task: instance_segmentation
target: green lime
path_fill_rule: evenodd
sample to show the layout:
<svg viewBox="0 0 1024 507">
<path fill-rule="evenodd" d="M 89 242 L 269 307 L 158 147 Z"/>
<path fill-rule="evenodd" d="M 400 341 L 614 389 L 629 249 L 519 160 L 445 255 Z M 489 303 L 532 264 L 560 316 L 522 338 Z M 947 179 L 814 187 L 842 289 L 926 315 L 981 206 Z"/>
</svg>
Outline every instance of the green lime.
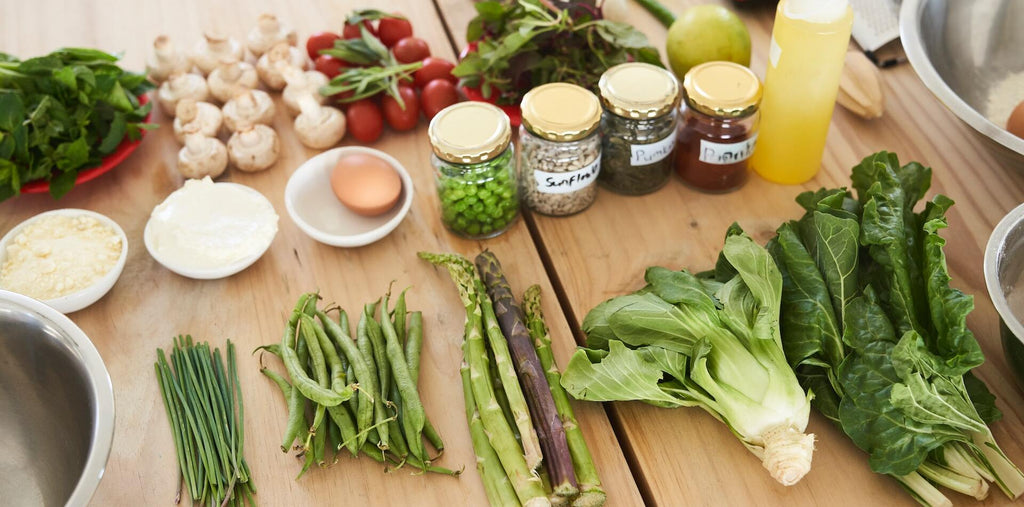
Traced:
<svg viewBox="0 0 1024 507">
<path fill-rule="evenodd" d="M 686 9 L 668 29 L 666 50 L 671 68 L 677 77 L 682 80 L 689 69 L 699 64 L 711 61 L 730 61 L 749 67 L 751 55 L 751 43 L 749 33 L 743 21 L 731 11 L 719 5 L 700 5 Z"/>
</svg>

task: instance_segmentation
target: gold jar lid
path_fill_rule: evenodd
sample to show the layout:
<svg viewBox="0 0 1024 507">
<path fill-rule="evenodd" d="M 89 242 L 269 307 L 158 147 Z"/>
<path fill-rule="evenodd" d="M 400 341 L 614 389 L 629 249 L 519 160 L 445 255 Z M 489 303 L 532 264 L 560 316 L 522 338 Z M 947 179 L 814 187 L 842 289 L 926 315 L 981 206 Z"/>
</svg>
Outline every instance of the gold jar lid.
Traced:
<svg viewBox="0 0 1024 507">
<path fill-rule="evenodd" d="M 433 151 L 440 158 L 449 162 L 464 164 L 469 164 L 487 161 L 499 155 L 508 147 L 511 137 L 511 130 L 508 116 L 499 108 L 489 103 L 469 101 L 455 104 L 440 111 L 430 122 L 428 132 Z"/>
<path fill-rule="evenodd" d="M 758 78 L 749 68 L 732 62 L 722 61 L 714 61 L 698 65 L 689 70 L 684 78 L 683 88 L 688 106 L 706 115 L 728 118 L 745 116 L 754 112 L 758 106 L 762 95 L 762 87 Z"/>
<path fill-rule="evenodd" d="M 617 65 L 604 72 L 599 81 L 600 98 L 604 107 L 614 114 L 627 118 L 644 119 L 659 117 L 669 112 L 677 105 L 679 98 L 679 83 L 673 74 L 662 68 L 650 64 L 638 62 L 630 62 Z"/>
<path fill-rule="evenodd" d="M 532 89 L 523 98 L 521 104 L 523 126 L 537 136 L 553 141 L 573 141 L 583 139 L 595 131 L 599 125 L 602 113 L 600 102 L 592 92 L 577 85 L 566 83 L 549 83 Z"/>
</svg>

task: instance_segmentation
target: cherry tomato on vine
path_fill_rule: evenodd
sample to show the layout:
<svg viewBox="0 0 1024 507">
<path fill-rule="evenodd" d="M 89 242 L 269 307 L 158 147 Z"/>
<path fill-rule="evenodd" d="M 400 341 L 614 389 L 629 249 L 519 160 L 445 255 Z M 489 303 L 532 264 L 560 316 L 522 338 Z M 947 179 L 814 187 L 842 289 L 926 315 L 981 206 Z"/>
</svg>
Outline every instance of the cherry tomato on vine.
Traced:
<svg viewBox="0 0 1024 507">
<path fill-rule="evenodd" d="M 451 73 L 455 66 L 452 62 L 436 57 L 428 57 L 423 60 L 423 67 L 414 72 L 414 83 L 417 88 L 422 88 L 435 79 L 443 79 L 449 81 L 453 84 L 457 83 L 457 79 Z"/>
<path fill-rule="evenodd" d="M 396 99 L 389 95 L 384 95 L 381 101 L 384 117 L 390 127 L 399 131 L 404 131 L 414 129 L 418 123 L 420 110 L 420 102 L 413 87 L 406 85 L 401 85 L 399 88 L 399 93 L 404 102 L 404 109 L 401 107 Z"/>
<path fill-rule="evenodd" d="M 427 84 L 422 90 L 420 103 L 421 102 L 423 111 L 428 120 L 432 119 L 438 112 L 447 107 L 458 102 L 458 96 L 455 84 L 445 79 L 435 79 Z"/>
<path fill-rule="evenodd" d="M 412 36 L 413 30 L 411 23 L 406 18 L 381 18 L 379 22 L 378 32 L 379 38 L 384 45 L 390 48 L 403 38 Z"/>
<path fill-rule="evenodd" d="M 332 48 L 335 40 L 342 39 L 338 34 L 331 32 L 317 32 L 309 37 L 306 44 L 307 52 L 310 58 L 314 60 L 321 56 L 319 52 L 320 50 Z"/>
<path fill-rule="evenodd" d="M 381 111 L 378 105 L 372 99 L 364 99 L 353 103 L 349 106 L 346 113 L 347 127 L 349 132 L 358 140 L 363 143 L 373 143 L 379 138 L 383 130 L 383 119 Z"/>
<path fill-rule="evenodd" d="M 395 59 L 400 63 L 409 63 L 421 61 L 430 56 L 430 50 L 428 45 L 424 40 L 414 37 L 407 37 L 398 41 L 392 49 Z"/>
<path fill-rule="evenodd" d="M 361 37 L 361 32 L 358 26 L 345 22 L 342 33 L 342 38 L 347 39 L 355 39 Z M 377 35 L 377 31 L 372 24 L 370 20 L 363 20 L 362 24 L 371 34 L 375 36 Z"/>
<path fill-rule="evenodd" d="M 336 76 L 349 66 L 347 62 L 329 55 L 319 55 L 314 61 L 315 69 L 324 74 L 329 78 L 332 78 Z"/>
</svg>

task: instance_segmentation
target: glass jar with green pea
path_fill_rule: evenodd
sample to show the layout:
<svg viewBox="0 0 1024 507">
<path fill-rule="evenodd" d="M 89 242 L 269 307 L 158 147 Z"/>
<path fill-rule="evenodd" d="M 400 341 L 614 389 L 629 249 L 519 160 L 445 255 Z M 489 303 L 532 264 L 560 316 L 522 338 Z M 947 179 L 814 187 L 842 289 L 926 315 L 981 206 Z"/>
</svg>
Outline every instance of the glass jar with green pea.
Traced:
<svg viewBox="0 0 1024 507">
<path fill-rule="evenodd" d="M 447 228 L 457 235 L 471 239 L 480 239 L 494 237 L 507 230 L 519 215 L 519 198 L 509 120 L 505 113 L 495 106 L 480 102 L 463 102 L 448 107 L 437 114 L 431 122 L 428 131 L 433 151 L 432 162 L 435 172 L 441 210 L 442 221 Z"/>
</svg>

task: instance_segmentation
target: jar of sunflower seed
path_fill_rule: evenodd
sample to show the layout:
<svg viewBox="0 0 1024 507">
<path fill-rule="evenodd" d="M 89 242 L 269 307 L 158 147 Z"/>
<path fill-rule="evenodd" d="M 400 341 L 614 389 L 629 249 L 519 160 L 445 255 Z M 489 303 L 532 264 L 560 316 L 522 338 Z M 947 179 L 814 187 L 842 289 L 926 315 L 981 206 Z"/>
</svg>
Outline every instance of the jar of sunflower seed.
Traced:
<svg viewBox="0 0 1024 507">
<path fill-rule="evenodd" d="M 523 199 L 532 210 L 545 215 L 564 216 L 583 211 L 594 202 L 597 192 L 596 181 L 600 170 L 601 156 L 601 141 L 598 132 L 602 111 L 600 101 L 593 93 L 579 86 L 567 83 L 550 83 L 532 89 L 522 100 L 522 120 L 519 143 L 520 152 L 519 161 L 520 183 Z"/>
</svg>

